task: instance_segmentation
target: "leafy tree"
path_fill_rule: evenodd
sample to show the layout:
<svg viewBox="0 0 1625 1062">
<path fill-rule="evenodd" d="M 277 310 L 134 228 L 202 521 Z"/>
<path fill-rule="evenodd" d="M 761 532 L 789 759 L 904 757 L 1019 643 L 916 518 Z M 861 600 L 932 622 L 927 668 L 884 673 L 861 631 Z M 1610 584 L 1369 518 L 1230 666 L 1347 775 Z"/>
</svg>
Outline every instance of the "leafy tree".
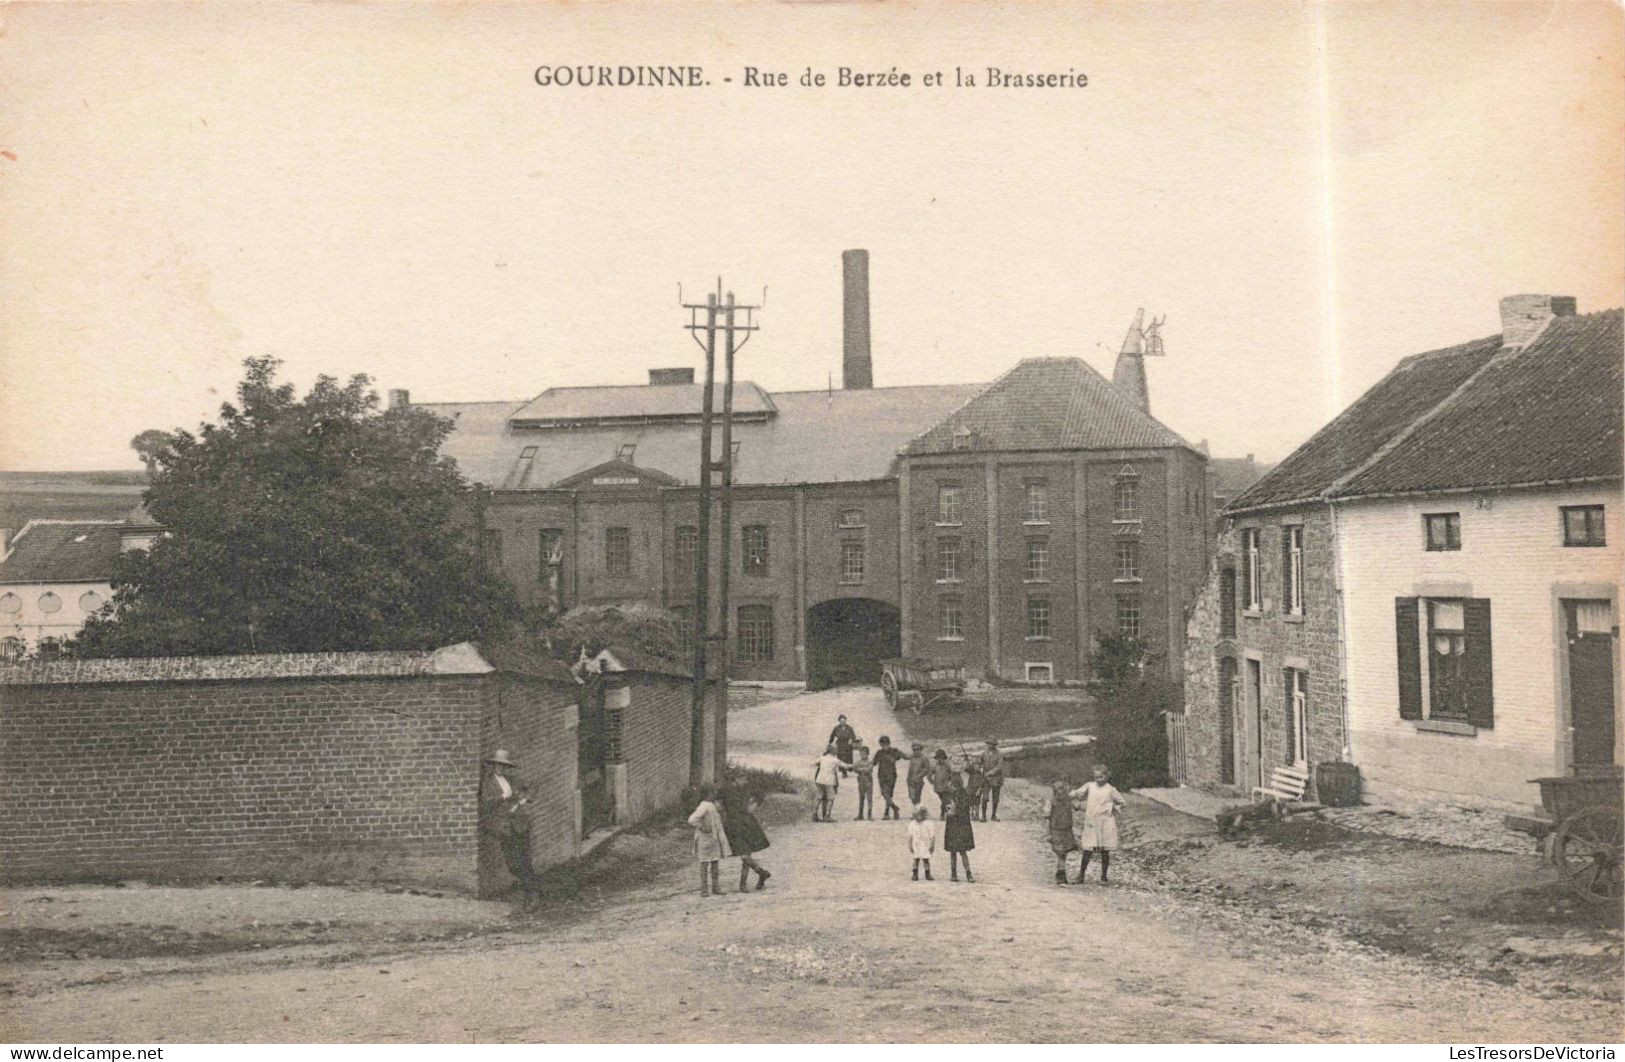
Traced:
<svg viewBox="0 0 1625 1062">
<path fill-rule="evenodd" d="M 122 554 L 115 574 L 113 600 L 84 629 L 72 649 L 79 656 L 177 655 L 270 652 L 418 649 L 506 634 L 521 616 L 511 589 L 481 563 L 474 539 L 467 486 L 452 460 L 437 453 L 452 424 L 416 407 L 381 412 L 367 376 L 357 375 L 344 385 L 323 375 L 303 398 L 275 379 L 279 361 L 252 357 L 235 403 L 222 405 L 219 422 L 165 436 L 145 505 L 168 533 L 149 550 Z"/>
<path fill-rule="evenodd" d="M 130 442 L 131 448 L 136 451 L 146 468 L 149 480 L 157 473 L 161 453 L 171 440 L 170 434 L 156 429 L 148 429 L 136 435 Z"/>
</svg>

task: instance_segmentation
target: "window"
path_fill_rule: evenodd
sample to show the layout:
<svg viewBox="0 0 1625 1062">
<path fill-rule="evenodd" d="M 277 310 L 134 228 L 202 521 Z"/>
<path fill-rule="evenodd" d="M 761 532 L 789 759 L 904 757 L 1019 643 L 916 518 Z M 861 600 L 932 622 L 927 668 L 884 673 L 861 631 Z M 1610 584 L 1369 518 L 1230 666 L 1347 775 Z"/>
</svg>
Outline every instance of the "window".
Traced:
<svg viewBox="0 0 1625 1062">
<path fill-rule="evenodd" d="M 738 659 L 743 662 L 759 662 L 772 661 L 774 654 L 774 638 L 773 615 L 771 607 L 763 605 L 740 606 L 737 612 L 737 645 Z"/>
<path fill-rule="evenodd" d="M 1114 578 L 1118 580 L 1140 580 L 1140 546 L 1139 542 L 1125 541 L 1115 543 L 1115 555 Z"/>
<path fill-rule="evenodd" d="M 1031 523 L 1048 523 L 1047 506 L 1047 482 L 1030 482 L 1025 485 L 1025 521 Z"/>
<path fill-rule="evenodd" d="M 1401 718 L 1421 721 L 1424 717 L 1456 727 L 1493 728 L 1493 673 L 1490 600 L 1486 599 L 1428 598 L 1403 597 L 1394 599 L 1398 645 L 1399 714 Z"/>
<path fill-rule="evenodd" d="M 1135 597 L 1121 596 L 1117 600 L 1117 618 L 1119 633 L 1125 637 L 1137 639 L 1141 636 L 1141 612 L 1139 599 Z"/>
<path fill-rule="evenodd" d="M 1220 579 L 1219 621 L 1221 638 L 1235 638 L 1237 629 L 1236 609 L 1237 603 L 1237 581 L 1236 570 L 1232 567 L 1227 567 L 1221 570 Z"/>
<path fill-rule="evenodd" d="M 862 510 L 853 508 L 841 510 L 837 519 L 837 528 L 859 528 L 864 527 L 864 514 Z"/>
<path fill-rule="evenodd" d="M 674 605 L 669 608 L 676 629 L 680 647 L 685 654 L 692 653 L 694 645 L 694 614 L 692 606 L 686 605 Z"/>
<path fill-rule="evenodd" d="M 27 654 L 27 644 L 22 638 L 15 636 L 8 636 L 0 640 L 0 661 L 11 662 L 21 661 Z"/>
<path fill-rule="evenodd" d="M 696 572 L 698 560 L 698 527 L 691 525 L 679 525 L 674 530 L 674 568 L 677 575 L 692 579 Z"/>
<path fill-rule="evenodd" d="M 93 589 L 82 594 L 79 599 L 79 606 L 82 612 L 89 614 L 95 613 L 106 603 L 102 595 Z"/>
<path fill-rule="evenodd" d="M 1118 479 L 1115 488 L 1115 521 L 1136 521 L 1140 519 L 1139 494 L 1139 481 L 1135 479 Z"/>
<path fill-rule="evenodd" d="M 1048 541 L 1044 539 L 1036 539 L 1027 541 L 1026 548 L 1026 556 L 1025 579 L 1029 581 L 1046 581 L 1048 576 Z"/>
<path fill-rule="evenodd" d="M 1030 662 L 1025 664 L 1025 678 L 1027 683 L 1048 685 L 1053 683 L 1053 666 L 1049 663 L 1034 663 Z"/>
<path fill-rule="evenodd" d="M 768 528 L 764 525 L 745 525 L 742 529 L 742 566 L 744 574 L 755 576 L 767 576 L 769 567 L 769 551 Z"/>
<path fill-rule="evenodd" d="M 1303 591 L 1303 552 L 1304 532 L 1301 524 L 1283 527 L 1282 547 L 1283 551 L 1283 608 L 1287 614 L 1300 617 L 1304 613 Z"/>
<path fill-rule="evenodd" d="M 973 448 L 975 436 L 969 429 L 962 428 L 955 431 L 952 440 L 952 449 L 957 450 L 968 450 Z"/>
<path fill-rule="evenodd" d="M 844 584 L 861 584 L 864 580 L 865 558 L 865 545 L 859 541 L 848 541 L 841 544 L 841 559 L 840 582 Z"/>
<path fill-rule="evenodd" d="M 938 508 L 937 523 L 948 525 L 958 525 L 962 523 L 961 500 L 961 488 L 955 484 L 941 484 L 938 490 Z"/>
<path fill-rule="evenodd" d="M 1566 506 L 1561 508 L 1564 538 L 1564 545 L 1568 547 L 1600 547 L 1606 545 L 1604 522 L 1604 506 L 1600 505 Z"/>
<path fill-rule="evenodd" d="M 1460 520 L 1459 513 L 1424 514 L 1426 549 L 1430 551 L 1442 551 L 1457 550 L 1461 549 Z"/>
<path fill-rule="evenodd" d="M 20 612 L 23 606 L 22 599 L 15 593 L 7 591 L 0 598 L 0 613 L 7 614 L 15 614 Z"/>
<path fill-rule="evenodd" d="M 494 569 L 500 569 L 502 565 L 503 551 L 502 532 L 496 529 L 485 529 L 482 538 L 484 560 L 487 566 Z"/>
<path fill-rule="evenodd" d="M 1260 559 L 1260 530 L 1256 528 L 1247 528 L 1242 531 L 1242 552 L 1243 610 L 1248 611 L 1258 611 L 1262 609 Z"/>
<path fill-rule="evenodd" d="M 605 531 L 605 568 L 608 575 L 615 577 L 625 577 L 631 574 L 631 549 L 630 530 L 625 527 L 607 527 Z"/>
<path fill-rule="evenodd" d="M 962 612 L 962 599 L 956 595 L 948 595 L 939 599 L 938 607 L 939 625 L 939 638 L 949 640 L 959 640 L 963 639 Z"/>
<path fill-rule="evenodd" d="M 1027 602 L 1027 639 L 1050 639 L 1050 602 L 1048 598 L 1029 598 Z"/>
<path fill-rule="evenodd" d="M 1286 668 L 1283 672 L 1285 695 L 1285 717 L 1287 729 L 1286 764 L 1307 765 L 1308 726 L 1307 713 L 1307 697 L 1308 679 L 1307 672 L 1296 668 Z"/>
<path fill-rule="evenodd" d="M 937 543 L 937 580 L 945 582 L 957 582 L 960 578 L 960 556 L 961 540 L 957 538 L 940 538 Z"/>
</svg>

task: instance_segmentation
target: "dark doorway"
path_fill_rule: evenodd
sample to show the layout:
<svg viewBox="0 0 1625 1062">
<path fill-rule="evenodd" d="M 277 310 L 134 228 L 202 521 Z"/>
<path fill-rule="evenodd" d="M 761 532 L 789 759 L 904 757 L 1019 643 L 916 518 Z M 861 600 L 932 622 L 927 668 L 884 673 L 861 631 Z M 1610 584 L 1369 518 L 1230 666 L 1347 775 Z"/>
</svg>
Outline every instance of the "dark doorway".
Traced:
<svg viewBox="0 0 1625 1062">
<path fill-rule="evenodd" d="M 849 684 L 877 684 L 880 676 L 880 660 L 900 656 L 900 613 L 896 606 L 875 599 L 843 598 L 823 602 L 808 609 L 806 631 L 807 682 L 810 690 Z"/>
<path fill-rule="evenodd" d="M 1615 639 L 1612 603 L 1608 601 L 1565 600 L 1564 604 L 1568 663 L 1572 764 L 1578 768 L 1607 766 L 1614 762 L 1615 734 L 1614 676 Z"/>
<path fill-rule="evenodd" d="M 581 832 L 583 837 L 597 829 L 610 826 L 613 816 L 613 807 L 608 785 L 606 765 L 608 750 L 608 732 L 604 682 L 598 679 L 583 689 L 579 700 L 578 743 L 578 788 L 581 806 Z"/>
</svg>

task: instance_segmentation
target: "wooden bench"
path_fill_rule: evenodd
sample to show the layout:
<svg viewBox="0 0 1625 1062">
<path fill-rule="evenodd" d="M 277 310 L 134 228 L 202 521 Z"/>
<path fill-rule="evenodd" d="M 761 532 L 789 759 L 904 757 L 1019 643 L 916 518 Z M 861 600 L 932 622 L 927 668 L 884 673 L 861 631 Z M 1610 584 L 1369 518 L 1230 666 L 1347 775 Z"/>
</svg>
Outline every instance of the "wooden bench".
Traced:
<svg viewBox="0 0 1625 1062">
<path fill-rule="evenodd" d="M 1310 777 L 1308 769 L 1291 766 L 1278 766 L 1271 771 L 1270 785 L 1253 788 L 1252 795 L 1255 802 L 1268 798 L 1283 802 L 1303 801 Z"/>
</svg>

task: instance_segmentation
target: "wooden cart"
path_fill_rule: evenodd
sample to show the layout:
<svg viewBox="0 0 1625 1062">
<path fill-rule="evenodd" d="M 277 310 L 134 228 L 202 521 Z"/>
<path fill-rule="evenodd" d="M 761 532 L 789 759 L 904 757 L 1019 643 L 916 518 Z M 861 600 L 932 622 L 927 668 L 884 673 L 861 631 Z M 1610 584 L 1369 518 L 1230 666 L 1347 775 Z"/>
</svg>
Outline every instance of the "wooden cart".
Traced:
<svg viewBox="0 0 1625 1062">
<path fill-rule="evenodd" d="M 959 664 L 945 664 L 918 657 L 883 659 L 881 682 L 888 704 L 894 708 L 907 707 L 919 714 L 927 707 L 940 704 L 958 704 L 962 698 L 966 683 L 964 666 Z"/>
<path fill-rule="evenodd" d="M 1625 893 L 1625 874 L 1622 870 L 1622 860 L 1625 856 L 1625 792 L 1619 767 L 1575 775 L 1532 779 L 1540 788 L 1543 806 L 1551 818 L 1556 833 L 1552 849 L 1553 859 L 1574 891 L 1591 902 L 1618 902 Z"/>
</svg>

